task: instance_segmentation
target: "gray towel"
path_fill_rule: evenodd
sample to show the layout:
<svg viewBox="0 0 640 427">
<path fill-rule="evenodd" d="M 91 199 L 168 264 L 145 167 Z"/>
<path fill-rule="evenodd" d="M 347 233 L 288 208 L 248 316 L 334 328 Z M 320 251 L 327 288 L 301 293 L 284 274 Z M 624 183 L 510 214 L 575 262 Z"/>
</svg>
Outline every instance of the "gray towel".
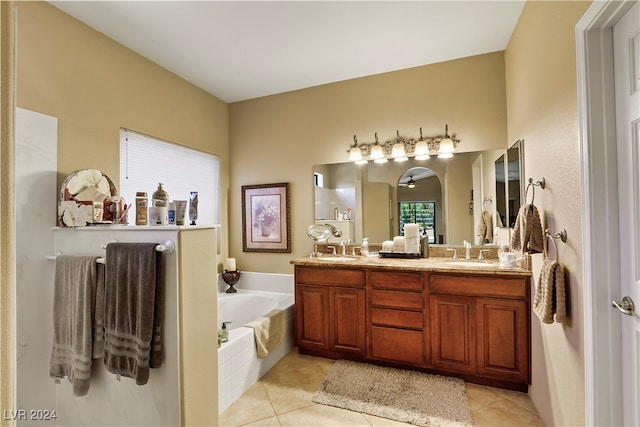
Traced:
<svg viewBox="0 0 640 427">
<path fill-rule="evenodd" d="M 493 223 L 491 214 L 485 210 L 481 213 L 479 222 L 478 227 L 478 234 L 481 238 L 481 244 L 493 242 Z"/>
<path fill-rule="evenodd" d="M 527 252 L 531 254 L 536 253 L 542 253 L 544 248 L 544 237 L 541 224 L 540 216 L 537 208 L 531 204 L 526 204 L 521 206 L 516 219 L 511 238 L 511 248 L 522 253 Z"/>
<path fill-rule="evenodd" d="M 547 257 L 543 263 L 535 293 L 533 305 L 533 310 L 543 323 L 549 324 L 554 322 L 554 313 L 556 323 L 566 323 L 566 300 L 565 275 L 563 266 L 556 261 Z"/>
<path fill-rule="evenodd" d="M 106 259 L 105 290 L 105 340 L 104 363 L 109 372 L 135 379 L 138 386 L 148 383 L 149 368 L 161 367 L 161 346 L 164 293 L 164 275 L 162 265 L 162 253 L 155 251 L 156 243 L 111 243 L 107 246 Z"/>
<path fill-rule="evenodd" d="M 50 376 L 56 378 L 68 377 L 73 386 L 73 393 L 77 396 L 83 396 L 87 394 L 90 386 L 90 379 L 93 350 L 93 325 L 96 312 L 95 305 L 96 288 L 98 284 L 96 257 L 90 256 L 70 256 L 60 255 L 56 259 L 54 290 L 53 325 L 54 336 L 50 364 Z"/>
</svg>

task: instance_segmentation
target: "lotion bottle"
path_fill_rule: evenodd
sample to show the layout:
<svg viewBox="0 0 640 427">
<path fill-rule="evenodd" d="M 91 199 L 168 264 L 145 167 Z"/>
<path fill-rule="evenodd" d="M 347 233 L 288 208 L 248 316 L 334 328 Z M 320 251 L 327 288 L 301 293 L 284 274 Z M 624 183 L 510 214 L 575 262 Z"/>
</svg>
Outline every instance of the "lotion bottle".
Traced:
<svg viewBox="0 0 640 427">
<path fill-rule="evenodd" d="M 152 195 L 152 200 L 157 200 L 157 202 L 154 202 L 154 206 L 162 207 L 166 207 L 168 203 L 168 198 L 169 200 L 168 193 L 164 190 L 162 182 L 161 184 L 160 182 L 157 189 Z"/>
<path fill-rule="evenodd" d="M 361 245 L 360 252 L 362 256 L 367 256 L 369 255 L 369 251 L 368 238 L 363 238 L 362 244 Z"/>
</svg>

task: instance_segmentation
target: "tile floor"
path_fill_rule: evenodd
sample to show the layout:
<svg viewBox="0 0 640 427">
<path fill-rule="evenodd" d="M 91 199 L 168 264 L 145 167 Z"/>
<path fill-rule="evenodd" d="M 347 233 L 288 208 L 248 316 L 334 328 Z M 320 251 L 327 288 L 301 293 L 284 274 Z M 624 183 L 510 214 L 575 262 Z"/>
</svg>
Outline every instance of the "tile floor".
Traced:
<svg viewBox="0 0 640 427">
<path fill-rule="evenodd" d="M 219 419 L 219 426 L 327 426 L 331 427 L 346 426 L 380 427 L 385 426 L 406 426 L 410 425 L 386 419 L 314 403 L 310 400 L 333 365 L 333 360 L 302 355 L 295 348 L 282 359 L 263 377 L 224 412 Z M 472 411 L 475 426 L 544 426 L 527 394 L 472 384 L 467 384 L 467 393 Z"/>
</svg>

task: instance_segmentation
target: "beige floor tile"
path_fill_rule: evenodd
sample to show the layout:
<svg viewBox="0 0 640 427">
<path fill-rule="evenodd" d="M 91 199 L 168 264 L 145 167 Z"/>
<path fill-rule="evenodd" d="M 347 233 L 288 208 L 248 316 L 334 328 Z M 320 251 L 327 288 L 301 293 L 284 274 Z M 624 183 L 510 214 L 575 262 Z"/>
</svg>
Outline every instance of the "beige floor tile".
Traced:
<svg viewBox="0 0 640 427">
<path fill-rule="evenodd" d="M 503 396 L 496 392 L 493 388 L 476 384 L 466 383 L 466 390 L 471 410 L 474 411 L 483 408 L 496 402 L 504 398 Z"/>
<path fill-rule="evenodd" d="M 242 427 L 281 427 L 281 425 L 277 417 L 272 417 L 243 425 Z"/>
<path fill-rule="evenodd" d="M 493 389 L 496 393 L 500 394 L 522 406 L 531 412 L 537 415 L 537 411 L 529 395 L 526 393 L 509 390 L 500 389 Z"/>
<path fill-rule="evenodd" d="M 479 410 L 473 412 L 474 424 L 475 427 L 494 427 L 507 426 L 512 427 L 516 426 L 525 427 L 540 427 L 544 426 L 541 420 L 538 416 L 523 408 L 511 400 L 505 398 L 497 402 Z"/>
<path fill-rule="evenodd" d="M 364 418 L 374 427 L 401 427 L 412 426 L 412 424 L 404 423 L 389 419 L 375 416 L 367 414 L 363 414 Z"/>
<path fill-rule="evenodd" d="M 282 365 L 278 365 L 268 372 L 261 380 L 274 408 L 276 414 L 281 414 L 311 405 L 312 403 L 311 399 L 320 386 L 324 379 L 326 374 L 315 361 L 303 358 L 302 362 L 299 360 L 294 363 L 290 360 L 286 363 Z"/>
<path fill-rule="evenodd" d="M 311 356 L 299 355 L 296 348 L 282 359 L 266 375 L 220 416 L 220 426 L 262 426 L 267 427 L 290 426 L 300 427 L 309 426 L 337 426 L 396 427 L 409 425 L 387 419 L 313 403 L 311 399 L 335 361 Z M 467 383 L 466 389 L 474 420 L 474 425 L 478 427 L 518 426 L 535 427 L 544 426 L 527 394 Z"/>
<path fill-rule="evenodd" d="M 219 425 L 227 427 L 235 426 L 239 426 L 273 417 L 276 415 L 263 385 L 259 381 L 250 388 L 224 412 L 219 416 Z"/>
<path fill-rule="evenodd" d="M 364 417 L 359 413 L 332 407 L 323 405 L 313 404 L 313 405 L 278 416 L 280 422 L 283 427 L 322 427 L 353 426 L 370 427 L 370 425 Z"/>
</svg>

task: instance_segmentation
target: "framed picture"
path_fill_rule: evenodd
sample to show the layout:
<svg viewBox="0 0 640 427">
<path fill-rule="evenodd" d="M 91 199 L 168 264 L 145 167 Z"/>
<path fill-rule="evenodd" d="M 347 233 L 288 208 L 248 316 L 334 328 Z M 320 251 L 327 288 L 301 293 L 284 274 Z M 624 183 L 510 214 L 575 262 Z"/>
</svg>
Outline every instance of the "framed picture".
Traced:
<svg viewBox="0 0 640 427">
<path fill-rule="evenodd" d="M 290 222 L 290 210 L 288 190 L 288 183 L 278 183 L 274 184 L 248 185 L 242 187 L 243 252 L 272 252 L 291 253 Z"/>
</svg>

